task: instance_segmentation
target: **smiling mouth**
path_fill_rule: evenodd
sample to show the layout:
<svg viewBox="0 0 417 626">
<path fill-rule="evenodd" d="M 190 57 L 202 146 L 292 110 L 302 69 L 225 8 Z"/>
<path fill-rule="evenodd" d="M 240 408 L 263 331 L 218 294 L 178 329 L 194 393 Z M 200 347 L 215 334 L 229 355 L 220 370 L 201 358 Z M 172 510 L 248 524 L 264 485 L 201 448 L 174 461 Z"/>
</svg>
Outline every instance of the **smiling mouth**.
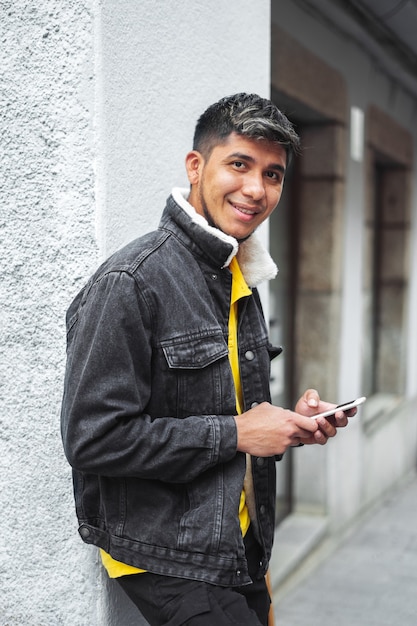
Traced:
<svg viewBox="0 0 417 626">
<path fill-rule="evenodd" d="M 257 215 L 258 211 L 252 208 L 244 207 L 240 205 L 233 203 L 231 203 L 231 204 L 233 208 L 241 213 L 250 217 L 256 215 Z"/>
</svg>

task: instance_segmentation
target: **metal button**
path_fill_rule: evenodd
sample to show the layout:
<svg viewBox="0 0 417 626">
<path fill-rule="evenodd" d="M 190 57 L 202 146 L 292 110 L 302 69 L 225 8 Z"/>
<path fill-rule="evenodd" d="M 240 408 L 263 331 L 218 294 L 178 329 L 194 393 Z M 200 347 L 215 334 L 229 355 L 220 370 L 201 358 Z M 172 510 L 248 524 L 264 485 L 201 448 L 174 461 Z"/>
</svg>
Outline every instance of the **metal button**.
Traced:
<svg viewBox="0 0 417 626">
<path fill-rule="evenodd" d="M 79 532 L 81 536 L 83 539 L 87 539 L 90 535 L 91 534 L 90 529 L 84 526 L 80 528 Z"/>
<path fill-rule="evenodd" d="M 218 279 L 218 275 L 214 273 L 213 273 L 210 275 L 212 280 L 216 280 Z"/>
<path fill-rule="evenodd" d="M 262 467 L 264 465 L 265 461 L 265 459 L 261 457 L 258 457 L 256 460 L 256 464 L 260 467 Z"/>
<path fill-rule="evenodd" d="M 254 352 L 250 350 L 249 350 L 245 352 L 245 357 L 248 361 L 252 361 L 255 357 Z"/>
<path fill-rule="evenodd" d="M 264 505 L 261 505 L 260 508 L 260 512 L 263 516 L 265 514 L 266 508 Z"/>
<path fill-rule="evenodd" d="M 254 408 L 260 404 L 257 402 L 253 402 L 252 404 L 251 402 L 250 408 Z"/>
</svg>

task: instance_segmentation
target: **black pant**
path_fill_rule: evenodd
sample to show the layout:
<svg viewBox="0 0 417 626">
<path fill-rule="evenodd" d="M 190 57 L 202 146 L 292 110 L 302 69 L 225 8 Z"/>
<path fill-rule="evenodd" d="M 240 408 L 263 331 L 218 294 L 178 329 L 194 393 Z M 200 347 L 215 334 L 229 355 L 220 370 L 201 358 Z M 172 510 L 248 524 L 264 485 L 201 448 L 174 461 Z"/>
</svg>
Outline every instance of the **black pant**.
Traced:
<svg viewBox="0 0 417 626">
<path fill-rule="evenodd" d="M 254 583 L 240 587 L 221 587 L 202 582 L 158 575 L 149 573 L 129 575 L 115 579 L 138 608 L 151 626 L 267 626 L 270 600 L 264 577 L 259 580 L 255 580 L 255 573 L 258 569 L 261 555 L 259 547 L 250 528 L 245 538 L 245 546 L 249 572 Z"/>
</svg>

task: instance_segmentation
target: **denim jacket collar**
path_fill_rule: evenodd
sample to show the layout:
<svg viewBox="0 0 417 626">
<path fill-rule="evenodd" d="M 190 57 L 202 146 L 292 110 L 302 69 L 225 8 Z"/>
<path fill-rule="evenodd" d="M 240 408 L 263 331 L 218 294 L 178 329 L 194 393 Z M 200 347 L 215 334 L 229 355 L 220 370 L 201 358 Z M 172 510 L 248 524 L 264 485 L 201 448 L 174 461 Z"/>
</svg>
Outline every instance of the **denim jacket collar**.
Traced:
<svg viewBox="0 0 417 626">
<path fill-rule="evenodd" d="M 174 211 L 170 211 L 170 217 L 181 226 L 181 228 L 190 234 L 192 239 L 197 240 L 212 259 L 215 254 L 215 261 L 220 262 L 222 268 L 228 267 L 233 257 L 236 256 L 247 284 L 251 287 L 255 287 L 264 280 L 271 280 L 277 275 L 278 269 L 275 263 L 257 235 L 253 234 L 245 241 L 239 244 L 235 238 L 210 225 L 205 218 L 197 213 L 194 208 L 187 200 L 190 190 L 183 188 L 174 188 L 171 196 L 177 206 L 181 208 L 190 219 L 185 220 Z M 195 231 L 195 226 L 201 227 L 200 233 Z M 168 211 L 171 206 L 168 200 Z"/>
</svg>

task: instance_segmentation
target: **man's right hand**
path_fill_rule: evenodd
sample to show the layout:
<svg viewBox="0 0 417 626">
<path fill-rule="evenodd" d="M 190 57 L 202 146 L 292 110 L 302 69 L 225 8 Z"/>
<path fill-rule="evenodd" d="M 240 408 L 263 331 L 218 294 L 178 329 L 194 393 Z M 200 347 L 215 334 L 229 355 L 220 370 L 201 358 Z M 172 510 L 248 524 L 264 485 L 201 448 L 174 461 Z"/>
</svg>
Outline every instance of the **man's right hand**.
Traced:
<svg viewBox="0 0 417 626">
<path fill-rule="evenodd" d="M 239 415 L 235 416 L 237 431 L 237 450 L 256 456 L 266 457 L 283 454 L 289 447 L 296 446 L 302 443 L 319 443 L 323 444 L 327 442 L 328 436 L 320 430 L 316 420 L 284 408 L 274 406 L 267 402 L 264 402 Z"/>
</svg>

